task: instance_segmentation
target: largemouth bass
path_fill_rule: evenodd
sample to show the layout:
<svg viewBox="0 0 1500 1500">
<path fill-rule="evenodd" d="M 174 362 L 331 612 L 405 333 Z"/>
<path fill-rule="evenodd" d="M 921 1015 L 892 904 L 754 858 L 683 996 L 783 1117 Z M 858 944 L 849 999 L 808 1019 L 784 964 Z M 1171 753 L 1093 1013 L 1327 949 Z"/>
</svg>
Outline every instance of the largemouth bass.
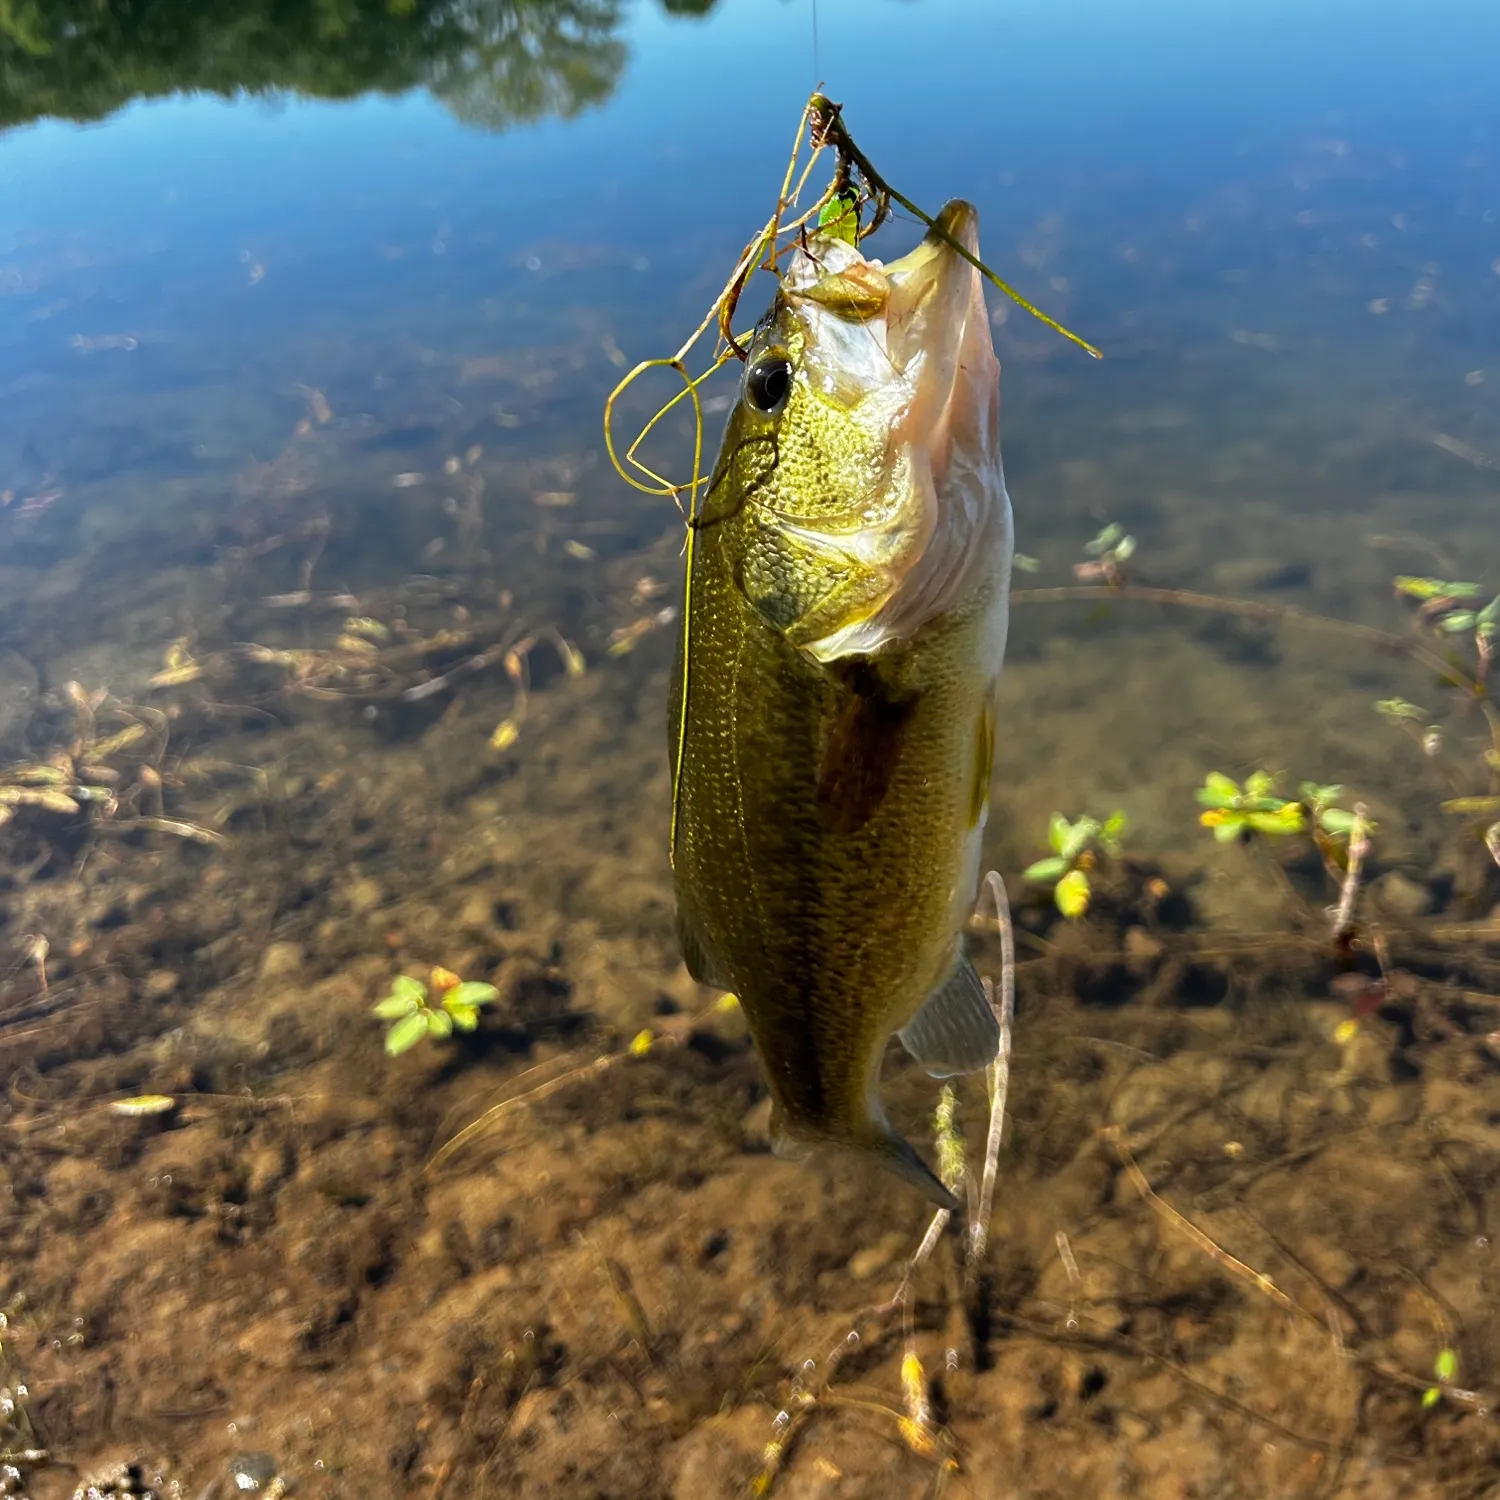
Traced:
<svg viewBox="0 0 1500 1500">
<path fill-rule="evenodd" d="M 947 1208 L 956 1200 L 888 1120 L 877 1091 L 882 1055 L 893 1031 L 934 1077 L 979 1070 L 995 1058 L 999 1028 L 963 946 L 962 930 L 976 900 L 994 742 L 995 696 L 1006 640 L 1013 531 L 999 448 L 999 374 L 978 271 L 932 232 L 910 254 L 885 266 L 832 236 L 813 236 L 791 257 L 772 307 L 754 333 L 719 458 L 694 519 L 671 717 L 674 762 L 673 855 L 680 945 L 694 978 L 738 995 L 773 1094 L 773 1141 L 784 1156 L 827 1141 L 870 1154 Z M 977 214 L 967 203 L 949 203 L 938 225 L 977 255 Z"/>
</svg>

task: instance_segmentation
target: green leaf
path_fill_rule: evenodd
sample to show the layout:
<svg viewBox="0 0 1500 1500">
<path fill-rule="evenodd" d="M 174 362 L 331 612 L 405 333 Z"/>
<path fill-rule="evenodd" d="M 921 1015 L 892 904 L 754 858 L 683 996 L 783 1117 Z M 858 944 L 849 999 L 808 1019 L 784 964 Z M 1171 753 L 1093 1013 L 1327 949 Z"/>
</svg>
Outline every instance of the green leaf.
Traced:
<svg viewBox="0 0 1500 1500">
<path fill-rule="evenodd" d="M 1246 826 L 1245 820 L 1237 817 L 1233 819 L 1214 826 L 1213 834 L 1216 841 L 1222 843 L 1233 842 L 1239 837 Z"/>
<path fill-rule="evenodd" d="M 451 1011 L 455 1006 L 476 1007 L 491 1003 L 498 997 L 498 991 L 495 986 L 485 983 L 465 981 L 451 988 L 444 994 L 444 1006 Z"/>
<path fill-rule="evenodd" d="M 414 998 L 393 993 L 380 1001 L 373 1009 L 373 1015 L 380 1019 L 394 1021 L 411 1014 L 419 1008 L 420 1002 Z"/>
<path fill-rule="evenodd" d="M 1054 882 L 1067 872 L 1069 861 L 1059 856 L 1052 856 L 1038 861 L 1027 867 L 1023 874 L 1023 879 L 1034 882 L 1043 883 Z"/>
<path fill-rule="evenodd" d="M 1449 814 L 1485 816 L 1500 813 L 1500 796 L 1466 796 L 1447 800 L 1439 804 L 1442 811 Z"/>
<path fill-rule="evenodd" d="M 1049 821 L 1048 840 L 1050 847 L 1059 854 L 1064 850 L 1072 825 L 1061 813 L 1054 813 Z"/>
<path fill-rule="evenodd" d="M 428 1033 L 436 1039 L 445 1040 L 451 1036 L 453 1029 L 453 1018 L 447 1011 L 439 1009 L 429 1009 L 424 1014 Z"/>
<path fill-rule="evenodd" d="M 394 1024 L 387 1033 L 385 1044 L 386 1053 L 392 1057 L 398 1056 L 413 1047 L 428 1034 L 428 1017 L 436 1013 L 428 1011 L 415 1011 Z"/>
<path fill-rule="evenodd" d="M 851 245 L 857 245 L 859 224 L 857 194 L 851 189 L 845 189 L 828 202 L 819 212 L 817 227 L 819 233 Z"/>
<path fill-rule="evenodd" d="M 1421 721 L 1427 717 L 1426 711 L 1404 699 L 1394 698 L 1375 702 L 1375 710 L 1386 717 Z"/>
<path fill-rule="evenodd" d="M 1196 793 L 1197 799 L 1201 804 L 1216 808 L 1232 807 L 1241 796 L 1241 787 L 1229 777 L 1219 772 L 1209 772 L 1205 778 L 1204 784 Z"/>
<path fill-rule="evenodd" d="M 1436 1387 L 1428 1387 L 1423 1393 L 1421 1400 L 1422 1409 L 1429 1409 L 1435 1406 L 1441 1398 L 1441 1391 Z"/>
<path fill-rule="evenodd" d="M 1439 598 L 1476 598 L 1482 591 L 1477 584 L 1465 582 L 1453 582 L 1426 577 L 1400 575 L 1393 580 L 1396 591 L 1401 594 L 1423 602 Z"/>
<path fill-rule="evenodd" d="M 1133 555 L 1136 549 L 1136 541 L 1133 536 L 1127 535 L 1120 540 L 1113 550 L 1114 559 L 1118 562 L 1125 562 Z"/>
<path fill-rule="evenodd" d="M 1478 619 L 1482 624 L 1491 625 L 1500 624 L 1500 595 L 1498 595 L 1478 613 Z"/>
<path fill-rule="evenodd" d="M 1255 771 L 1245 781 L 1245 796 L 1252 800 L 1266 800 L 1272 798 L 1275 792 L 1276 778 L 1268 772 Z"/>
<path fill-rule="evenodd" d="M 1440 628 L 1447 633 L 1458 633 L 1466 631 L 1474 627 L 1476 623 L 1477 617 L 1474 612 L 1466 610 L 1459 610 L 1446 615 L 1439 622 Z"/>
<path fill-rule="evenodd" d="M 393 980 L 391 992 L 392 996 L 410 997 L 418 1003 L 426 1002 L 427 994 L 427 986 L 422 982 L 405 975 L 399 975 Z"/>
<path fill-rule="evenodd" d="M 1121 836 L 1126 826 L 1126 819 L 1123 812 L 1115 811 L 1097 830 L 1097 840 L 1102 850 L 1111 857 L 1119 856 L 1121 847 Z"/>
<path fill-rule="evenodd" d="M 1013 569 L 1022 573 L 1034 574 L 1040 571 L 1041 564 L 1038 559 L 1027 554 L 1015 553 L 1013 557 Z"/>
<path fill-rule="evenodd" d="M 454 1027 L 462 1032 L 473 1032 L 477 1027 L 479 1013 L 477 1007 L 461 1006 L 449 1006 L 448 1011 Z"/>
<path fill-rule="evenodd" d="M 1310 782 L 1302 782 L 1299 788 L 1300 795 L 1303 801 L 1316 808 L 1330 806 L 1338 801 L 1343 791 L 1342 786 L 1337 784 L 1324 786 Z"/>
<path fill-rule="evenodd" d="M 1330 807 L 1322 809 L 1319 814 L 1319 822 L 1322 828 L 1330 834 L 1346 836 L 1352 833 L 1357 820 L 1354 814 L 1343 809 Z"/>
<path fill-rule="evenodd" d="M 1070 864 L 1075 861 L 1099 831 L 1099 824 L 1095 819 L 1085 816 L 1078 819 L 1071 827 L 1060 852 L 1063 858 Z"/>
<path fill-rule="evenodd" d="M 1054 899 L 1060 913 L 1069 920 L 1077 919 L 1087 910 L 1091 893 L 1088 877 L 1081 870 L 1071 870 L 1059 881 L 1054 892 Z"/>
<path fill-rule="evenodd" d="M 1304 827 L 1304 816 L 1300 804 L 1289 802 L 1274 811 L 1251 811 L 1246 816 L 1246 821 L 1252 829 L 1271 836 L 1284 836 L 1297 833 Z"/>
<path fill-rule="evenodd" d="M 1084 549 L 1086 553 L 1092 556 L 1098 556 L 1102 554 L 1116 543 L 1122 534 L 1123 528 L 1117 523 L 1110 523 L 1104 527 L 1094 539 L 1086 544 Z"/>
<path fill-rule="evenodd" d="M 1445 1347 L 1439 1353 L 1434 1364 L 1434 1372 L 1438 1380 L 1445 1383 L 1451 1383 L 1456 1377 L 1458 1370 L 1458 1361 L 1456 1352 L 1451 1347 Z"/>
</svg>

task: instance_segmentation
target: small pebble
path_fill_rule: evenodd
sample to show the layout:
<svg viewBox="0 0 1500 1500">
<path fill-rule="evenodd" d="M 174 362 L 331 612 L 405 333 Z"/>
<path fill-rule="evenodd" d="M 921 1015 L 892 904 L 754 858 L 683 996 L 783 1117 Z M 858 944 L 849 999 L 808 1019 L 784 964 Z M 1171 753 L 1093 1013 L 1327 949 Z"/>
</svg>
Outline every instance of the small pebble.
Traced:
<svg viewBox="0 0 1500 1500">
<path fill-rule="evenodd" d="M 1391 870 L 1379 877 L 1370 887 L 1375 903 L 1388 915 L 1412 920 L 1430 912 L 1432 901 L 1430 891 L 1426 886 L 1399 871 Z"/>
<path fill-rule="evenodd" d="M 143 990 L 146 997 L 153 1000 L 162 1000 L 176 992 L 181 983 L 181 976 L 174 971 L 160 969 L 149 972 L 143 983 Z"/>
<path fill-rule="evenodd" d="M 303 965 L 303 951 L 300 945 L 290 942 L 274 942 L 265 949 L 259 968 L 261 979 L 273 979 L 291 976 L 300 972 Z"/>
<path fill-rule="evenodd" d="M 345 888 L 345 896 L 351 909 L 355 912 L 363 914 L 372 911 L 383 903 L 386 895 L 379 883 L 372 879 L 365 877 L 353 880 Z"/>
</svg>

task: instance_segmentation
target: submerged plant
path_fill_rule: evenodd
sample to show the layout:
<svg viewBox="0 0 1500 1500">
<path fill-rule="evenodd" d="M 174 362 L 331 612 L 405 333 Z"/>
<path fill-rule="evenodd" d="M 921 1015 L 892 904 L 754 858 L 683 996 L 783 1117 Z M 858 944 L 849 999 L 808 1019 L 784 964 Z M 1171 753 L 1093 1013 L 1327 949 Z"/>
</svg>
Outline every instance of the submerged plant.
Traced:
<svg viewBox="0 0 1500 1500">
<path fill-rule="evenodd" d="M 1092 561 L 1074 565 L 1074 576 L 1082 582 L 1103 582 L 1112 587 L 1120 587 L 1124 581 L 1123 565 L 1134 555 L 1136 544 L 1134 537 L 1125 533 L 1123 527 L 1116 523 L 1110 523 L 1104 527 L 1094 539 L 1085 545 L 1084 549 Z"/>
<path fill-rule="evenodd" d="M 1500 593 L 1481 607 L 1477 604 L 1485 592 L 1478 583 L 1402 575 L 1392 580 L 1397 597 L 1418 603 L 1418 620 L 1441 635 L 1454 637 L 1472 635 L 1476 656 L 1471 678 L 1467 667 L 1462 668 L 1463 680 L 1454 682 L 1468 689 L 1477 697 L 1484 696 L 1497 636 L 1500 632 Z"/>
<path fill-rule="evenodd" d="M 1374 707 L 1376 712 L 1408 733 L 1428 757 L 1436 756 L 1442 750 L 1443 738 L 1441 727 L 1429 721 L 1427 710 L 1398 697 L 1376 701 Z"/>
<path fill-rule="evenodd" d="M 390 1057 L 399 1056 L 428 1036 L 441 1040 L 447 1039 L 455 1029 L 469 1033 L 477 1028 L 480 1007 L 492 1002 L 499 995 L 496 987 L 486 983 L 464 981 L 447 969 L 433 967 L 429 985 L 405 975 L 398 975 L 393 982 L 391 992 L 372 1009 L 378 1019 L 393 1022 L 386 1035 L 385 1050 Z M 436 996 L 436 1007 L 430 1002 Z"/>
<path fill-rule="evenodd" d="M 1458 1359 L 1455 1350 L 1445 1345 L 1439 1352 L 1434 1362 L 1434 1374 L 1438 1383 L 1425 1389 L 1420 1403 L 1425 1410 L 1434 1406 L 1442 1399 L 1444 1386 L 1451 1386 L 1456 1378 L 1458 1371 Z"/>
<path fill-rule="evenodd" d="M 1035 862 L 1023 872 L 1023 878 L 1034 883 L 1051 885 L 1056 907 L 1065 918 L 1075 920 L 1086 912 L 1093 893 L 1088 873 L 1095 865 L 1098 853 L 1117 858 L 1126 821 L 1123 812 L 1117 811 L 1102 822 L 1086 815 L 1072 823 L 1060 813 L 1053 813 L 1048 835 L 1053 854 Z"/>
<path fill-rule="evenodd" d="M 1224 843 L 1248 839 L 1256 834 L 1272 837 L 1282 837 L 1302 832 L 1306 822 L 1304 808 L 1300 802 L 1282 797 L 1275 792 L 1276 778 L 1269 773 L 1257 771 L 1250 774 L 1243 786 L 1221 772 L 1209 772 L 1195 795 L 1206 810 L 1199 816 L 1202 825 L 1211 829 L 1216 840 Z"/>
<path fill-rule="evenodd" d="M 1212 830 L 1217 841 L 1228 842 L 1261 834 L 1270 837 L 1283 837 L 1308 831 L 1335 840 L 1347 840 L 1358 819 L 1355 813 L 1336 806 L 1344 790 L 1338 785 L 1321 786 L 1307 781 L 1299 785 L 1300 798 L 1291 800 L 1276 793 L 1276 777 L 1268 772 L 1251 772 L 1243 787 L 1221 772 L 1209 772 L 1195 797 L 1207 809 L 1199 816 L 1202 825 Z"/>
</svg>

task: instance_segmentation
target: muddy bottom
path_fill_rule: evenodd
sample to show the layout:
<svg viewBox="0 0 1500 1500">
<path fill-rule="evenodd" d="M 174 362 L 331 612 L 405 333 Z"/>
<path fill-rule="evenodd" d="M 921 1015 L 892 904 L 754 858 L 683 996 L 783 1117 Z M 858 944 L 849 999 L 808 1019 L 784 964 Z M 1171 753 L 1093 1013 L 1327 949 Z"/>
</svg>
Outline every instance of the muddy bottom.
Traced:
<svg viewBox="0 0 1500 1500">
<path fill-rule="evenodd" d="M 996 1209 L 981 1273 L 965 1280 L 965 1223 L 951 1224 L 900 1307 L 891 1303 L 928 1213 L 904 1186 L 839 1156 L 791 1166 L 769 1155 L 764 1086 L 738 1014 L 689 981 L 672 947 L 663 732 L 666 633 L 575 680 L 557 671 L 533 692 L 517 755 L 496 757 L 484 745 L 513 697 L 493 683 L 397 733 L 355 704 L 282 699 L 275 722 L 183 729 L 184 758 L 261 768 L 264 778 L 177 775 L 164 811 L 225 834 L 222 848 L 140 825 L 121 838 L 38 815 L 11 831 L 6 869 L 0 1288 L 10 1494 L 230 1495 L 254 1483 L 304 1496 L 720 1497 L 1117 1496 L 1475 1496 L 1495 1494 L 1496 1209 L 1500 1190 L 1500 923 L 1454 909 L 1437 918 L 1382 917 L 1388 981 L 1369 952 L 1335 952 L 1314 873 L 1204 846 L 1167 859 L 1126 858 L 1100 875 L 1089 916 L 1070 926 L 1009 872 L 1020 937 L 1015 1055 Z M 387 1059 L 372 1007 L 400 971 L 424 978 L 435 963 L 499 989 L 474 1030 Z M 929 1143 L 936 1089 L 892 1047 L 885 1088 L 897 1124 Z M 976 1169 L 987 1110 L 980 1079 L 960 1088 L 960 1122 Z M 166 1113 L 122 1114 L 114 1105 L 148 1093 L 171 1098 Z M 998 944 L 976 929 L 980 970 L 997 972 Z"/>
</svg>

